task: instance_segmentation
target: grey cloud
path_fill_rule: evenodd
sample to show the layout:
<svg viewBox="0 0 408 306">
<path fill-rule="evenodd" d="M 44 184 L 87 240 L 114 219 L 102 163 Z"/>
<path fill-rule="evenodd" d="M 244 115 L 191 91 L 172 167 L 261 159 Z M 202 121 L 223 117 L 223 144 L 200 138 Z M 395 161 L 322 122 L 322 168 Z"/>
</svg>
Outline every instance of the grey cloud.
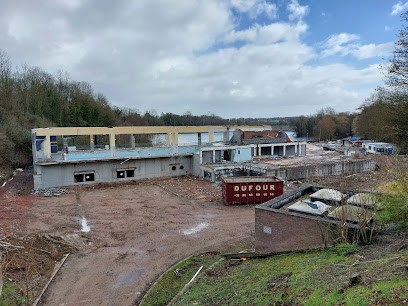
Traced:
<svg viewBox="0 0 408 306">
<path fill-rule="evenodd" d="M 376 84 L 382 79 L 375 67 L 359 70 L 344 65 L 312 66 L 308 63 L 319 56 L 312 47 L 302 42 L 302 35 L 309 29 L 305 22 L 287 23 L 281 21 L 252 27 L 253 32 L 243 33 L 235 28 L 230 2 L 219 0 L 191 0 L 89 1 L 49 0 L 45 1 L 0 1 L 0 47 L 8 53 L 15 64 L 26 62 L 31 66 L 39 66 L 52 73 L 62 68 L 70 73 L 72 79 L 89 82 L 97 92 L 103 92 L 113 104 L 123 107 L 132 107 L 144 111 L 155 109 L 159 112 L 175 112 L 180 114 L 190 110 L 195 114 L 204 114 L 210 111 L 225 117 L 258 116 L 281 116 L 305 114 L 318 109 L 323 105 L 340 105 L 346 101 L 346 110 L 352 110 L 363 101 L 368 92 L 348 89 L 352 83 L 358 85 Z M 225 41 L 236 42 L 241 35 L 247 43 L 239 48 L 214 48 L 215 44 Z M 307 9 L 293 0 L 292 12 L 300 18 L 306 13 Z M 372 47 L 361 50 L 361 56 L 373 52 Z M 253 4 L 261 4 L 265 1 L 255 0 Z M 238 1 L 239 5 L 247 5 Z"/>
</svg>

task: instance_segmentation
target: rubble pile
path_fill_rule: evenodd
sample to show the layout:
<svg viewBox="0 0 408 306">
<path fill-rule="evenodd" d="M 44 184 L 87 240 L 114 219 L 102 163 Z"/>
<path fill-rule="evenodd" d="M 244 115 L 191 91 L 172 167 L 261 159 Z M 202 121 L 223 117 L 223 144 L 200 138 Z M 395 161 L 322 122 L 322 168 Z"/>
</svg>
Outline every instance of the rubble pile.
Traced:
<svg viewBox="0 0 408 306">
<path fill-rule="evenodd" d="M 216 201 L 221 199 L 221 188 L 213 185 L 211 183 L 200 178 L 190 177 L 184 177 L 178 178 L 158 181 L 156 184 L 168 191 L 178 196 L 179 196 L 191 199 L 201 199 L 209 201 Z"/>
<path fill-rule="evenodd" d="M 57 197 L 61 195 L 66 193 L 67 192 L 65 189 L 59 188 L 50 188 L 48 189 L 41 189 L 34 191 L 34 195 L 35 194 L 39 195 L 43 197 Z"/>
</svg>

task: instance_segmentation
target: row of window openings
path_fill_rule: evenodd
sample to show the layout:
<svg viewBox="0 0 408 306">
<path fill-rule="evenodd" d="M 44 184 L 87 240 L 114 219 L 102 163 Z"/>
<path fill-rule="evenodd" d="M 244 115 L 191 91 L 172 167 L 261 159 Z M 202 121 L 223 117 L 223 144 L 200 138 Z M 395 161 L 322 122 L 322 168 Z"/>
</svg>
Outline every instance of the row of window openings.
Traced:
<svg viewBox="0 0 408 306">
<path fill-rule="evenodd" d="M 74 174 L 74 179 L 75 183 L 96 181 L 95 180 L 95 173 L 91 172 L 93 173 L 86 173 Z M 123 178 L 129 178 L 134 177 L 135 173 L 135 170 L 131 169 L 127 170 L 118 170 L 116 171 L 116 175 L 118 179 Z M 173 171 L 177 170 L 177 166 L 172 166 Z M 183 171 L 184 167 L 182 164 L 179 168 Z"/>
</svg>

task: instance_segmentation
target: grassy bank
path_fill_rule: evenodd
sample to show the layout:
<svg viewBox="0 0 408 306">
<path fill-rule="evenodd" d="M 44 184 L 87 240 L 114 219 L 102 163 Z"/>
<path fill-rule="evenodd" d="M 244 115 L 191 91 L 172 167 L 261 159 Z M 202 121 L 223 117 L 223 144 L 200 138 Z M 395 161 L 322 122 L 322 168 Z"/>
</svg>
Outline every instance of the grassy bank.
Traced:
<svg viewBox="0 0 408 306">
<path fill-rule="evenodd" d="M 303 253 L 293 253 L 261 258 L 242 260 L 227 260 L 219 262 L 211 268 L 201 272 L 199 278 L 180 296 L 175 301 L 175 305 L 262 305 L 285 304 L 324 305 L 356 305 L 401 304 L 408 301 L 408 272 L 406 266 L 408 262 L 408 250 L 404 248 L 406 241 L 398 242 L 392 239 L 392 243 L 386 242 L 362 248 L 357 248 L 353 246 L 311 251 Z M 147 305 L 160 305 L 165 302 L 159 292 L 167 291 L 167 301 L 171 300 L 170 295 L 174 296 L 185 286 L 180 284 L 179 289 L 174 288 L 174 284 L 178 283 L 174 271 L 170 271 L 163 279 L 169 277 L 150 293 Z M 187 283 L 190 278 L 201 264 L 198 263 L 183 283 Z M 191 265 L 191 261 L 179 265 L 182 267 Z M 354 282 L 350 279 L 353 274 L 358 274 Z M 173 293 L 168 292 L 168 287 L 172 287 Z"/>
<path fill-rule="evenodd" d="M 191 257 L 182 262 L 174 267 L 162 277 L 146 297 L 142 305 L 146 306 L 149 305 L 167 305 L 183 288 L 192 278 L 201 266 L 203 266 L 202 272 L 221 258 L 221 256 L 217 256 L 209 253 Z"/>
</svg>

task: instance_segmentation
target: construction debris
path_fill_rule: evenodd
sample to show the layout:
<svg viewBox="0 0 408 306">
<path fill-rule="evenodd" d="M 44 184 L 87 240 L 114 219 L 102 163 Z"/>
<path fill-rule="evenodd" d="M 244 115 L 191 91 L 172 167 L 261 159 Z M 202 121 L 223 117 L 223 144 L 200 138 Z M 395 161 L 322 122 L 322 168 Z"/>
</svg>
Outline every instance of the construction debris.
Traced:
<svg viewBox="0 0 408 306">
<path fill-rule="evenodd" d="M 37 194 L 43 197 L 57 197 L 61 195 L 66 193 L 67 192 L 65 189 L 59 188 L 51 188 L 47 189 L 41 189 L 34 191 L 34 194 Z"/>
</svg>

